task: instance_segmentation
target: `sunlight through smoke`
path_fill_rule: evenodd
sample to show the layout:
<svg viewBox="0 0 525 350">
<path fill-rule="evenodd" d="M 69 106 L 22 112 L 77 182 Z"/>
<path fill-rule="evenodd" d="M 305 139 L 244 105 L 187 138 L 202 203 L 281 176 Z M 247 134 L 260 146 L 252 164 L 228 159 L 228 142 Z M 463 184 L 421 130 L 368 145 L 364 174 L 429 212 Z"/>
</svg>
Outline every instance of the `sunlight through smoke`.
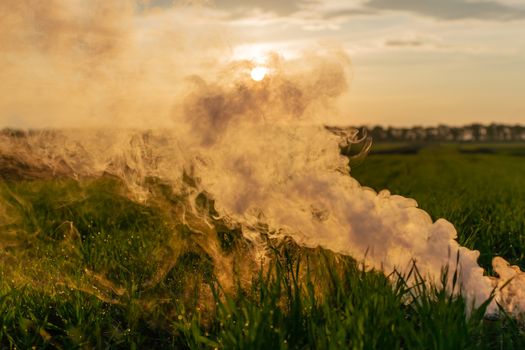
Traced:
<svg viewBox="0 0 525 350">
<path fill-rule="evenodd" d="M 258 66 L 252 69 L 250 74 L 253 81 L 258 81 L 258 82 L 263 80 L 266 76 L 268 72 L 268 70 L 266 67 Z"/>
</svg>

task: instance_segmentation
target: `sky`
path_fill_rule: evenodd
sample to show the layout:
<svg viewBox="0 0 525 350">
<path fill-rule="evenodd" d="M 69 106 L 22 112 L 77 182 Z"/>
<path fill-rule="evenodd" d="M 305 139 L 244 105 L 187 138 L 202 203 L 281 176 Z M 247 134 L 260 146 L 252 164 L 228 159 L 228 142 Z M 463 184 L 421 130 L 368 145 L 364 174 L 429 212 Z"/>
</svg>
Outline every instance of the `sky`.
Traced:
<svg viewBox="0 0 525 350">
<path fill-rule="evenodd" d="M 180 82 L 195 74 L 193 67 L 200 66 L 199 76 L 208 80 L 216 75 L 217 62 L 235 62 L 240 60 L 265 61 L 274 53 L 285 60 L 308 61 L 312 53 L 331 50 L 345 53 L 349 62 L 349 92 L 339 101 L 340 111 L 336 119 L 338 124 L 401 126 L 450 124 L 491 123 L 525 124 L 525 0 L 185 0 L 1 0 L 0 6 L 0 127 L 48 127 L 98 125 L 105 123 L 150 126 L 154 116 L 168 116 L 186 87 Z"/>
<path fill-rule="evenodd" d="M 208 6 L 214 9 L 229 31 L 233 54 L 242 57 L 258 56 L 267 51 L 277 51 L 286 57 L 313 45 L 337 45 L 347 52 L 352 63 L 351 91 L 345 105 L 348 121 L 353 123 L 395 125 L 399 126 L 448 124 L 458 125 L 476 122 L 525 123 L 525 0 L 241 0 L 217 0 L 207 2 Z M 165 6 L 167 2 L 158 0 L 149 5 Z"/>
</svg>

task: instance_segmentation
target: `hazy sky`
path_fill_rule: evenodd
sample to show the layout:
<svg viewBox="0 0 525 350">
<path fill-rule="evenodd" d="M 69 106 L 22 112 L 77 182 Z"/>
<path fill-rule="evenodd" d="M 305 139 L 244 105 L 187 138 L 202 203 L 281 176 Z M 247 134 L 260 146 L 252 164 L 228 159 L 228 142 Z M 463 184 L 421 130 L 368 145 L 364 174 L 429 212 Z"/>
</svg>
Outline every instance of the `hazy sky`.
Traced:
<svg viewBox="0 0 525 350">
<path fill-rule="evenodd" d="M 342 47 L 351 57 L 353 74 L 350 98 L 347 105 L 349 121 L 370 124 L 376 123 L 397 125 L 486 122 L 525 123 L 525 0 L 519 0 L 244 0 L 217 0 L 206 2 L 216 11 L 218 20 L 223 21 L 228 28 L 233 54 L 242 57 L 258 56 L 268 50 L 275 50 L 285 56 L 291 56 L 303 47 L 311 47 L 312 43 Z M 164 6 L 171 1 L 157 1 L 150 4 Z"/>
<path fill-rule="evenodd" d="M 302 55 L 304 51 L 343 50 L 351 61 L 350 93 L 342 100 L 343 113 L 340 122 L 345 124 L 434 125 L 441 123 L 456 125 L 477 122 L 525 123 L 525 0 L 184 0 L 0 0 L 0 127 L 41 127 L 75 125 L 127 124 L 131 123 L 151 125 L 151 119 L 157 117 L 159 126 L 168 120 L 173 107 L 185 92 L 182 82 L 190 75 L 196 74 L 209 81 L 218 75 L 211 67 L 241 59 L 258 60 L 269 52 L 307 63 L 312 54 Z"/>
</svg>

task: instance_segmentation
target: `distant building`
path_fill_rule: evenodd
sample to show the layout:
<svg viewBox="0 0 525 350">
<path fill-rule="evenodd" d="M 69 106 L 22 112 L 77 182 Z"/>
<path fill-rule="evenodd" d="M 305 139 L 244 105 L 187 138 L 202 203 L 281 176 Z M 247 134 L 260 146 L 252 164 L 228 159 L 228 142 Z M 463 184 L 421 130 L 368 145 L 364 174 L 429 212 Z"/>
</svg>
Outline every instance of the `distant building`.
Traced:
<svg viewBox="0 0 525 350">
<path fill-rule="evenodd" d="M 388 142 L 487 142 L 520 142 L 525 141 L 525 126 L 516 125 L 514 126 L 499 124 L 484 125 L 478 124 L 473 124 L 460 127 L 452 127 L 444 125 L 440 125 L 436 127 L 422 127 L 418 126 L 411 128 L 402 128 L 375 126 L 368 131 L 374 140 Z"/>
</svg>

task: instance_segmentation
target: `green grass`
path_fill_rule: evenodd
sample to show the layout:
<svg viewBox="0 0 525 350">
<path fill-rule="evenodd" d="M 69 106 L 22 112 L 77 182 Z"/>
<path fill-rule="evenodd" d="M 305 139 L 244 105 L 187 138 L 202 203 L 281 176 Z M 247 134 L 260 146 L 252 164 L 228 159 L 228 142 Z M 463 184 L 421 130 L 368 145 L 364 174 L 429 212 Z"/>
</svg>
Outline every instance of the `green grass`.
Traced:
<svg viewBox="0 0 525 350">
<path fill-rule="evenodd" d="M 169 187 L 153 179 L 148 180 L 149 190 L 157 194 L 145 203 L 132 201 L 124 186 L 115 178 L 80 180 L 0 182 L 0 348 L 68 348 L 281 349 L 469 349 L 522 349 L 525 345 L 523 330 L 516 320 L 506 317 L 495 320 L 483 319 L 484 306 L 465 317 L 465 300 L 443 292 L 443 285 L 407 287 L 404 276 L 385 277 L 381 272 L 365 272 L 357 261 L 320 249 L 304 249 L 290 240 L 276 241 L 266 236 L 269 259 L 263 263 L 249 258 L 254 247 L 243 240 L 238 227 L 209 215 L 214 213 L 213 203 L 203 193 L 198 196 L 198 216 L 184 211 L 187 197 L 173 194 Z M 372 155 L 351 171 L 361 182 L 377 189 L 390 188 L 393 192 L 413 197 L 436 218 L 445 217 L 457 225 L 461 243 L 482 252 L 481 261 L 487 268 L 493 255 L 500 255 L 523 267 L 523 220 L 525 213 L 524 166 L 518 157 L 505 151 L 492 154 L 460 153 L 455 145 L 422 148 L 416 155 Z M 421 282 L 415 266 L 411 273 Z"/>
</svg>

